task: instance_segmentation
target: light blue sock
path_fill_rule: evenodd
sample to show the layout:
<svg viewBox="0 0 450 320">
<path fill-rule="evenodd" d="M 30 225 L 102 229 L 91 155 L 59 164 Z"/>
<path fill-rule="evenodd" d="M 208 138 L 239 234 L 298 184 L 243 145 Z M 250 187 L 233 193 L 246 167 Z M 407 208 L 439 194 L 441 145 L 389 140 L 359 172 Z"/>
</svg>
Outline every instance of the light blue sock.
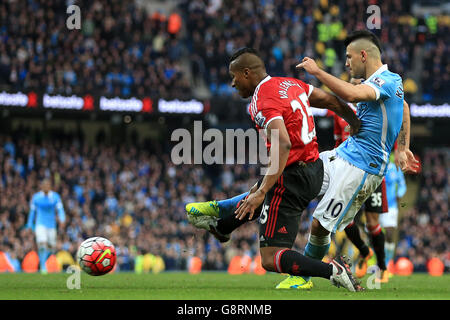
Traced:
<svg viewBox="0 0 450 320">
<path fill-rule="evenodd" d="M 395 251 L 395 243 L 393 243 L 385 242 L 385 260 L 386 268 L 388 265 L 390 260 L 394 259 Z"/>
<path fill-rule="evenodd" d="M 238 203 L 248 195 L 248 192 L 241 194 L 232 198 L 227 199 L 216 202 L 218 203 L 219 211 L 219 218 L 223 218 L 232 214 L 233 214 L 236 209 Z"/>
<path fill-rule="evenodd" d="M 40 269 L 42 270 L 46 270 L 46 268 L 45 263 L 47 259 L 47 255 L 48 251 L 45 247 L 39 247 L 38 249 L 38 253 L 40 265 Z"/>
<path fill-rule="evenodd" d="M 311 258 L 318 260 L 322 260 L 328 251 L 331 243 L 331 239 L 329 235 L 325 237 L 319 237 L 312 235 L 310 235 L 308 242 L 305 248 L 304 255 Z M 303 277 L 306 281 L 310 281 L 310 277 Z"/>
</svg>

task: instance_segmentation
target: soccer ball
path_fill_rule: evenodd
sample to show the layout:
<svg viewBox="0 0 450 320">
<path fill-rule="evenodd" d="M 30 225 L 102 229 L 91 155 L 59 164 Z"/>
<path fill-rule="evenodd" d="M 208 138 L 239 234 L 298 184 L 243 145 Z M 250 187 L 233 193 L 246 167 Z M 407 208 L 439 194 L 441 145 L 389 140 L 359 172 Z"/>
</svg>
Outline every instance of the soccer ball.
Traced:
<svg viewBox="0 0 450 320">
<path fill-rule="evenodd" d="M 84 271 L 90 275 L 94 276 L 98 276 L 103 275 L 111 271 L 115 265 L 116 259 L 116 253 L 114 245 L 108 240 L 104 238 L 100 237 L 93 237 L 82 242 L 78 250 L 77 255 L 77 260 L 80 266 Z"/>
</svg>

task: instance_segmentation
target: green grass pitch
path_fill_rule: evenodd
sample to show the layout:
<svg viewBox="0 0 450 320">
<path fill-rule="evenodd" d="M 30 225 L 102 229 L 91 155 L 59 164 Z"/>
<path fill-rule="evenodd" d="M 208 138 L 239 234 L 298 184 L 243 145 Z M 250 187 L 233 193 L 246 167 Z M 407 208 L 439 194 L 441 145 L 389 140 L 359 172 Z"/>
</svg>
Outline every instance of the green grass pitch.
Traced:
<svg viewBox="0 0 450 320">
<path fill-rule="evenodd" d="M 158 274 L 114 273 L 99 277 L 92 277 L 82 272 L 80 282 L 80 289 L 68 289 L 66 283 L 70 274 L 64 273 L 43 275 L 39 274 L 25 274 L 21 273 L 13 274 L 0 274 L 0 300 L 48 300 L 88 300 L 92 299 L 115 300 L 227 300 L 307 300 L 311 299 L 318 300 L 330 299 L 335 300 L 343 299 L 370 300 L 408 300 L 412 299 L 429 300 L 450 300 L 450 275 L 446 274 L 440 277 L 433 277 L 426 274 L 414 274 L 410 276 L 394 276 L 388 284 L 382 284 L 380 289 L 374 289 L 356 293 L 349 292 L 345 289 L 332 286 L 328 280 L 317 278 L 313 279 L 314 283 L 314 289 L 308 291 L 298 290 L 275 290 L 276 284 L 283 279 L 283 275 L 269 273 L 262 276 L 250 274 L 240 275 L 230 275 L 226 273 L 204 272 L 194 275 L 181 272 L 165 272 Z M 367 287 L 367 275 L 362 281 L 363 286 Z"/>
</svg>

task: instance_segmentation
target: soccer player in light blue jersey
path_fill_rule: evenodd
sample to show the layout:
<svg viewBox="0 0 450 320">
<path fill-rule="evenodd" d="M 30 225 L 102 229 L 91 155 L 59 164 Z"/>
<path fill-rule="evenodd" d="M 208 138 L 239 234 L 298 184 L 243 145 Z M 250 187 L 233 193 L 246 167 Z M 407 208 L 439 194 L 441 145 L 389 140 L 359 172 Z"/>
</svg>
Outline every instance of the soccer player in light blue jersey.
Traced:
<svg viewBox="0 0 450 320">
<path fill-rule="evenodd" d="M 33 195 L 30 204 L 30 210 L 27 223 L 27 227 L 31 229 L 35 232 L 37 246 L 40 263 L 40 270 L 42 274 L 47 272 L 45 264 L 48 257 L 53 254 L 56 248 L 57 233 L 56 233 L 58 221 L 60 225 L 60 229 L 64 227 L 65 219 L 65 211 L 59 194 L 51 190 L 51 184 L 50 180 L 46 179 L 41 182 L 41 190 Z"/>
<path fill-rule="evenodd" d="M 380 224 L 385 230 L 386 235 L 385 250 L 386 255 L 385 260 L 387 265 L 394 257 L 396 243 L 395 242 L 395 233 L 398 223 L 398 199 L 402 198 L 405 194 L 407 189 L 403 172 L 393 163 L 393 155 L 391 155 L 391 161 L 388 165 L 385 179 L 386 183 L 386 191 L 388 202 L 388 212 L 379 216 Z"/>
<path fill-rule="evenodd" d="M 361 122 L 361 126 L 358 132 L 351 136 L 336 149 L 321 153 L 325 174 L 321 193 L 323 197 L 314 211 L 310 237 L 304 254 L 321 260 L 328 250 L 330 243 L 330 233 L 341 231 L 350 223 L 364 202 L 379 185 L 386 173 L 391 151 L 396 140 L 398 139 L 398 150 L 401 160 L 402 170 L 417 167 L 417 162 L 408 148 L 409 128 L 410 121 L 409 114 L 404 106 L 402 78 L 389 70 L 387 65 L 381 62 L 381 45 L 379 39 L 370 31 L 362 30 L 351 33 L 345 40 L 346 50 L 346 65 L 353 79 L 365 79 L 361 84 L 355 85 L 339 79 L 319 68 L 313 59 L 306 56 L 296 68 L 302 68 L 314 76 L 338 96 L 357 105 L 357 115 Z"/>
</svg>

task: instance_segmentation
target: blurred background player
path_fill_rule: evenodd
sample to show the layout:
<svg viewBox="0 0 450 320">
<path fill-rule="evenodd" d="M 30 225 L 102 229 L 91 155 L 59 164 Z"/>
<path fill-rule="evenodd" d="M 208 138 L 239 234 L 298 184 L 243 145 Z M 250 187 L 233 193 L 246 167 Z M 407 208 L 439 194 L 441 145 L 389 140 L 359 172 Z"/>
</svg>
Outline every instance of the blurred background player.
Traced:
<svg viewBox="0 0 450 320">
<path fill-rule="evenodd" d="M 55 252 L 57 236 L 57 220 L 61 229 L 64 229 L 65 217 L 65 212 L 60 195 L 56 192 L 51 190 L 52 186 L 49 179 L 44 179 L 41 183 L 41 190 L 33 195 L 30 204 L 30 210 L 27 223 L 27 227 L 33 230 L 35 233 L 40 265 L 40 270 L 42 274 L 47 272 L 45 263 L 48 257 Z"/>
<path fill-rule="evenodd" d="M 392 153 L 385 178 L 386 182 L 386 190 L 388 202 L 388 212 L 380 216 L 380 225 L 384 228 L 386 237 L 385 246 L 385 251 L 386 255 L 385 260 L 385 265 L 388 266 L 390 261 L 394 259 L 396 243 L 396 231 L 398 223 L 398 200 L 405 195 L 407 188 L 403 172 L 394 164 L 394 157 Z"/>
</svg>

